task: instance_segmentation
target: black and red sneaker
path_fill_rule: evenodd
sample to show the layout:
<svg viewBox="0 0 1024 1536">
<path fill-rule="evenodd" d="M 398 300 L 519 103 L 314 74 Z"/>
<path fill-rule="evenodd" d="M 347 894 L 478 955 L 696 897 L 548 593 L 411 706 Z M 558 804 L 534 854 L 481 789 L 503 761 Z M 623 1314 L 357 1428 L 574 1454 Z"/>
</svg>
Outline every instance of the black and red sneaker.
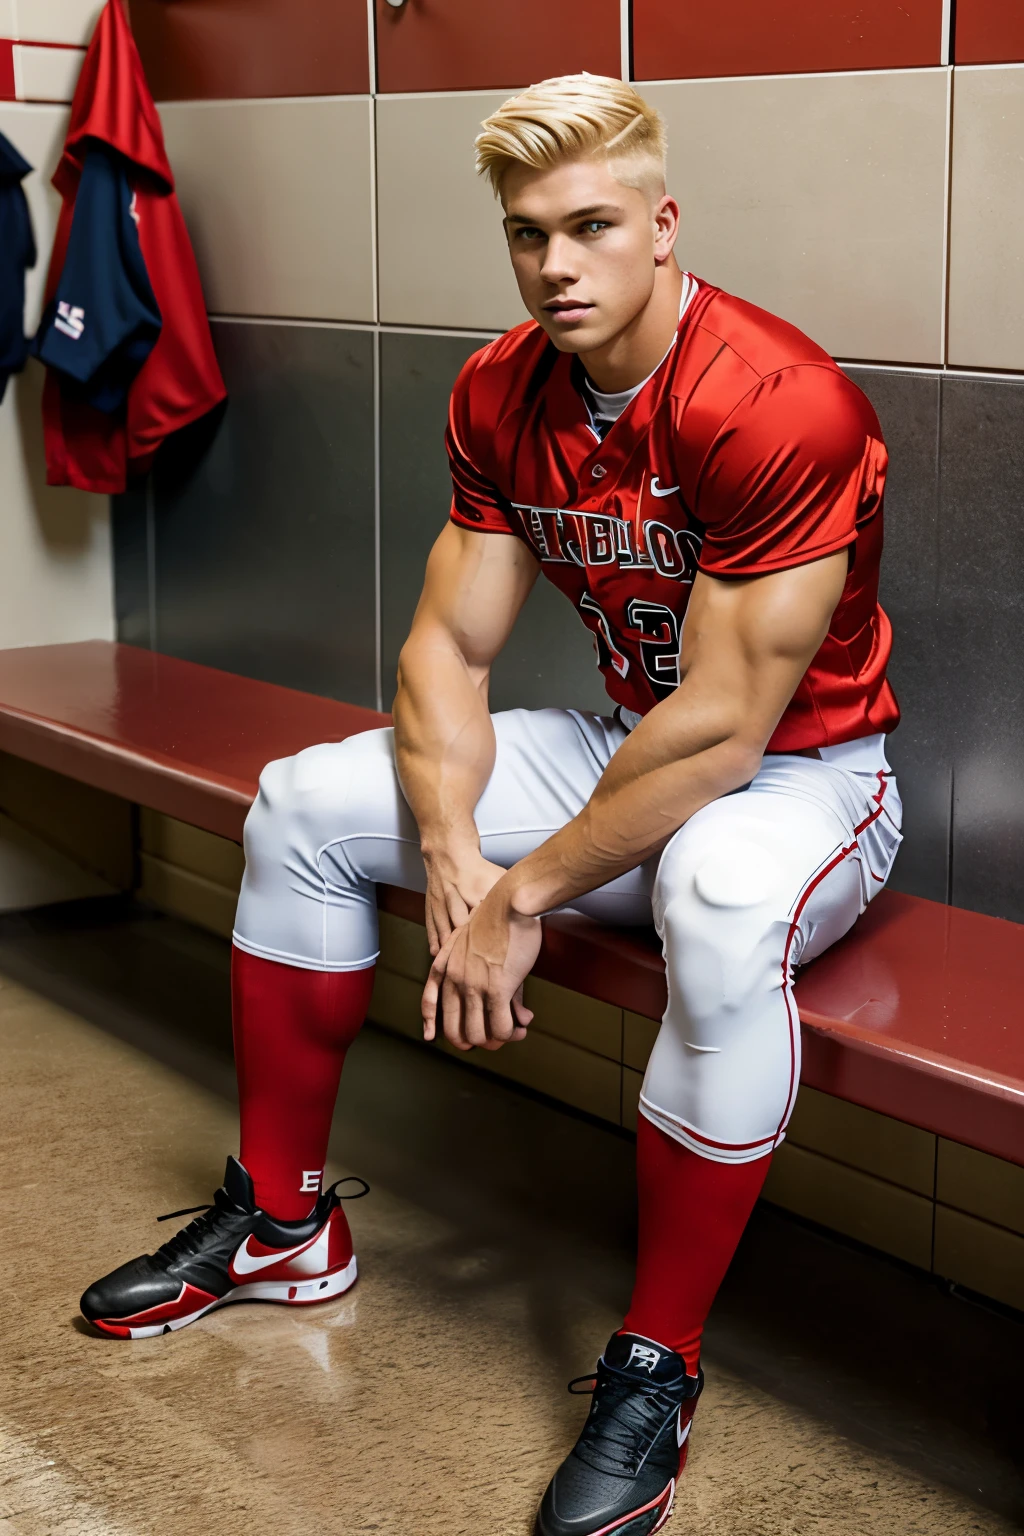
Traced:
<svg viewBox="0 0 1024 1536">
<path fill-rule="evenodd" d="M 179 1329 L 227 1302 L 252 1299 L 306 1306 L 341 1295 L 355 1283 L 357 1270 L 350 1231 L 338 1198 L 357 1198 L 368 1191 L 365 1181 L 355 1195 L 339 1197 L 336 1184 L 321 1194 L 309 1218 L 294 1222 L 277 1221 L 256 1207 L 251 1176 L 234 1157 L 228 1157 L 223 1187 L 216 1192 L 213 1204 L 190 1209 L 204 1211 L 155 1252 L 127 1262 L 88 1288 L 79 1302 L 83 1317 L 106 1335 L 128 1339 L 146 1338 Z M 184 1209 L 171 1216 L 192 1214 Z"/>
<path fill-rule="evenodd" d="M 558 1469 L 545 1493 L 537 1520 L 537 1536 L 653 1536 L 669 1519 L 677 1480 L 685 1464 L 691 1423 L 703 1385 L 703 1373 L 688 1377 L 684 1360 L 677 1353 L 639 1335 L 613 1334 L 593 1376 L 578 1378 L 568 1386 L 574 1392 L 579 1382 L 593 1382 L 591 1411 L 574 1449 Z"/>
</svg>

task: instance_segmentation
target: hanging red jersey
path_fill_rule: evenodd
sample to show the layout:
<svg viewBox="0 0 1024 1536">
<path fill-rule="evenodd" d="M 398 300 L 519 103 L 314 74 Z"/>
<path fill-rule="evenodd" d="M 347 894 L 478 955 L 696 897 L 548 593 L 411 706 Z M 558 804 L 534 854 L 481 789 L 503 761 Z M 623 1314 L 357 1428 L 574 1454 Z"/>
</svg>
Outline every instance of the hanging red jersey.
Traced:
<svg viewBox="0 0 1024 1536">
<path fill-rule="evenodd" d="M 849 550 L 850 573 L 825 639 L 769 743 L 773 752 L 820 747 L 894 729 L 900 717 L 886 674 L 892 630 L 877 600 L 886 452 L 877 418 L 865 396 L 823 351 L 790 324 L 688 276 L 690 299 L 669 354 L 604 436 L 589 409 L 580 361 L 556 350 L 539 326 L 530 321 L 494 341 L 466 363 L 453 391 L 447 441 L 454 488 L 451 519 L 470 530 L 517 535 L 533 550 L 546 576 L 570 599 L 593 638 L 608 693 L 615 702 L 642 715 L 679 686 L 682 624 L 692 583 L 698 570 L 720 578 L 754 577 Z"/>
<path fill-rule="evenodd" d="M 171 433 L 209 412 L 226 394 L 214 351 L 197 269 L 166 155 L 160 122 L 120 0 L 108 0 L 98 22 L 77 84 L 66 143 L 53 182 L 63 200 L 49 271 L 44 312 L 34 349 L 48 370 L 43 402 L 47 482 L 107 493 L 124 491 L 128 477 L 146 472 L 160 443 Z"/>
</svg>

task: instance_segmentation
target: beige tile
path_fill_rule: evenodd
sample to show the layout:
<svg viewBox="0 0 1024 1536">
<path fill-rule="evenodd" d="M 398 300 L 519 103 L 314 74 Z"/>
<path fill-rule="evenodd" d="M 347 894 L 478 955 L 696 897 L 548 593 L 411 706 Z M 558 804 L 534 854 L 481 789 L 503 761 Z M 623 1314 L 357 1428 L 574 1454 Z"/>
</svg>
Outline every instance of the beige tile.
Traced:
<svg viewBox="0 0 1024 1536">
<path fill-rule="evenodd" d="M 179 868 L 201 876 L 237 894 L 244 869 L 244 855 L 240 845 L 147 808 L 140 808 L 140 843 L 143 851 Z"/>
<path fill-rule="evenodd" d="M 1024 369 L 1024 201 L 1024 65 L 1002 67 L 962 68 L 955 70 L 950 225 L 949 306 L 949 362 L 965 367 Z"/>
<path fill-rule="evenodd" d="M 623 1061 L 642 1075 L 646 1069 L 647 1063 L 660 1027 L 660 1021 L 655 1021 L 627 1010 L 624 1014 Z"/>
<path fill-rule="evenodd" d="M 676 249 L 679 260 L 699 275 L 793 322 L 836 356 L 922 363 L 941 361 L 947 72 L 927 70 L 690 81 L 643 87 L 645 97 L 665 115 L 670 133 L 669 182 L 682 207 L 682 232 Z"/>
<path fill-rule="evenodd" d="M 560 1101 L 618 1124 L 620 1116 L 620 1067 L 617 1063 L 539 1031 L 496 1052 L 476 1051 L 464 1054 L 444 1044 L 439 1047 L 469 1065 L 542 1092 Z M 421 1039 L 420 1004 L 421 984 L 382 968 L 378 969 L 368 1017 L 414 1039 Z"/>
<path fill-rule="evenodd" d="M 12 35 L 29 41 L 87 45 L 91 38 L 96 21 L 103 7 L 103 0 L 11 0 L 11 7 L 15 15 L 17 30 L 13 33 L 0 33 L 6 36 Z"/>
<path fill-rule="evenodd" d="M 622 1058 L 622 1010 L 607 1003 L 583 996 L 559 985 L 532 976 L 527 979 L 524 997 L 527 1006 L 534 1010 L 535 1018 L 531 1028 L 573 1044 L 619 1063 Z"/>
<path fill-rule="evenodd" d="M 0 38 L 18 38 L 16 15 L 15 0 L 0 0 Z"/>
<path fill-rule="evenodd" d="M 392 971 L 383 965 L 378 965 L 374 980 L 374 987 L 368 1012 L 370 1019 L 410 1038 L 422 1041 L 422 1020 L 420 1008 L 423 984 Z"/>
<path fill-rule="evenodd" d="M 966 1146 L 940 1138 L 938 1142 L 938 1153 L 936 1197 L 941 1202 L 1024 1235 L 1024 1168 Z"/>
<path fill-rule="evenodd" d="M 15 93 L 18 100 L 26 102 L 71 102 L 85 55 L 85 50 L 69 48 L 15 44 L 13 50 Z"/>
<path fill-rule="evenodd" d="M 81 898 L 115 894 L 115 888 L 100 876 L 82 866 L 0 812 L 0 912 L 18 911 Z"/>
<path fill-rule="evenodd" d="M 133 881 L 134 863 L 132 806 L 125 800 L 5 753 L 0 753 L 0 807 L 12 820 L 38 835 L 43 841 L 121 889 L 129 889 Z"/>
<path fill-rule="evenodd" d="M 487 184 L 475 175 L 473 143 L 482 119 L 500 104 L 507 92 L 377 99 L 378 227 L 381 319 L 385 322 L 501 331 L 527 318 L 511 270 L 501 223 L 501 211 Z"/>
<path fill-rule="evenodd" d="M 140 899 L 161 911 L 169 913 L 224 937 L 231 937 L 238 893 L 201 876 L 177 867 L 147 853 L 140 856 L 140 882 L 137 893 Z"/>
<path fill-rule="evenodd" d="M 765 1188 L 765 1198 L 782 1207 L 923 1268 L 930 1268 L 933 1206 L 929 1200 L 785 1141 L 774 1157 Z"/>
<path fill-rule="evenodd" d="M 321 99 L 166 103 L 160 109 L 170 161 L 176 176 L 178 193 L 197 257 L 208 309 L 214 313 L 360 321 L 374 320 L 370 102 L 366 97 Z"/>
<path fill-rule="evenodd" d="M 621 1125 L 628 1130 L 636 1131 L 639 1115 L 639 1100 L 642 1087 L 644 1074 L 624 1065 L 622 1073 Z"/>
<path fill-rule="evenodd" d="M 431 959 L 424 925 L 382 911 L 379 915 L 380 945 L 380 964 L 403 977 L 419 983 L 421 988 L 429 972 Z"/>
<path fill-rule="evenodd" d="M 496 1052 L 475 1051 L 465 1059 L 478 1068 L 542 1092 L 561 1102 L 617 1124 L 620 1120 L 621 1070 L 619 1064 L 543 1033 L 530 1033 L 524 1041 L 509 1045 Z"/>
<path fill-rule="evenodd" d="M 960 1212 L 938 1205 L 936 1212 L 934 1269 L 937 1274 L 1008 1305 L 1024 1310 L 1024 1238 Z"/>
<path fill-rule="evenodd" d="M 935 1136 L 918 1128 L 804 1086 L 799 1093 L 794 1114 L 787 1131 L 787 1140 L 795 1145 L 820 1153 L 930 1198 L 934 1196 L 935 1172 Z"/>
</svg>

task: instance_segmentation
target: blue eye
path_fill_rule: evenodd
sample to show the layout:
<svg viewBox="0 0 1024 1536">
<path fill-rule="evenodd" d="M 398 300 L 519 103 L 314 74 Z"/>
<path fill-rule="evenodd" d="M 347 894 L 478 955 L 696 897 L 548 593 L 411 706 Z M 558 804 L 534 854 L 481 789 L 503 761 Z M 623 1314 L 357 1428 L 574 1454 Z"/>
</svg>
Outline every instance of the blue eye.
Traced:
<svg viewBox="0 0 1024 1536">
<path fill-rule="evenodd" d="M 582 232 L 592 234 L 598 233 L 608 226 L 606 222 L 598 221 L 589 221 L 582 226 Z"/>
</svg>

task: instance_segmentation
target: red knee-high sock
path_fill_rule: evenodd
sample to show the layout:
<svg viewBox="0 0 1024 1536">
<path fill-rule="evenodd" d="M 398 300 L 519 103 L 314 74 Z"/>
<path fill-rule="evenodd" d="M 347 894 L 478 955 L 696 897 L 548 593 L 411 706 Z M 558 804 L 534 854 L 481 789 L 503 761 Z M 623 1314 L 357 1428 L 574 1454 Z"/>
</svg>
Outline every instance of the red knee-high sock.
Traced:
<svg viewBox="0 0 1024 1536">
<path fill-rule="evenodd" d="M 374 966 L 357 971 L 333 972 L 307 970 L 257 958 L 236 947 L 232 951 L 232 991 L 234 1046 L 239 1089 L 241 1125 L 240 1160 L 253 1178 L 257 1204 L 279 1220 L 300 1220 L 309 1213 L 319 1192 L 334 1107 L 345 1054 L 364 1020 L 373 984 Z"/>
<path fill-rule="evenodd" d="M 640 1116 L 637 1147 L 639 1222 L 637 1274 L 631 1304 L 622 1331 L 641 1334 L 683 1355 L 690 1375 L 697 1371 L 703 1325 L 763 1186 L 772 1156 L 745 1163 L 718 1163 L 695 1154 Z"/>
</svg>

